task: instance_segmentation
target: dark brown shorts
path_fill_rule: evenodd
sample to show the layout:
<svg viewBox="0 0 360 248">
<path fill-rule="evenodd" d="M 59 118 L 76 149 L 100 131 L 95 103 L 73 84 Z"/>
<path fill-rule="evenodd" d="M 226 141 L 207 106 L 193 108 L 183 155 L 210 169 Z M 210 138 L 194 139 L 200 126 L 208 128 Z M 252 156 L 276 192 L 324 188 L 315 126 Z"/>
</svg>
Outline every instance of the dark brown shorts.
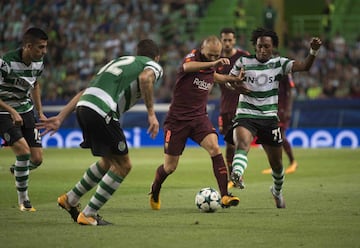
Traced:
<svg viewBox="0 0 360 248">
<path fill-rule="evenodd" d="M 217 134 L 216 131 L 208 117 L 209 116 L 202 116 L 190 121 L 179 120 L 173 119 L 169 117 L 165 120 L 164 127 L 164 153 L 175 156 L 181 155 L 185 147 L 187 139 L 188 138 L 192 139 L 195 142 L 200 145 L 203 139 L 209 134 L 213 133 Z"/>
</svg>

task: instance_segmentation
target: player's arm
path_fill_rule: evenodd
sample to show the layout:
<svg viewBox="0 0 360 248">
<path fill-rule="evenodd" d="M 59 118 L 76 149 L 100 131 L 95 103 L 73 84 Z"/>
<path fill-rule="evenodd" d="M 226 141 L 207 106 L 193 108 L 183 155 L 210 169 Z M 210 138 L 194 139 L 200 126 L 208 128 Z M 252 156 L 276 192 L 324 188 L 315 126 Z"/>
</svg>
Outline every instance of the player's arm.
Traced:
<svg viewBox="0 0 360 248">
<path fill-rule="evenodd" d="M 46 119 L 46 117 L 43 112 L 41 100 L 41 95 L 40 86 L 38 82 L 35 82 L 34 87 L 31 94 L 33 102 L 34 102 L 35 108 L 37 111 L 38 116 L 40 120 L 42 120 Z"/>
<path fill-rule="evenodd" d="M 217 83 L 224 83 L 228 82 L 233 83 L 242 83 L 244 79 L 245 74 L 244 70 L 241 70 L 239 76 L 231 75 L 233 74 L 226 74 L 214 73 L 214 81 Z"/>
<path fill-rule="evenodd" d="M 41 122 L 40 123 L 36 123 L 36 127 L 39 129 L 46 129 L 41 133 L 41 137 L 42 136 L 50 132 L 50 135 L 52 135 L 58 130 L 65 119 L 75 110 L 76 106 L 76 105 L 84 91 L 85 90 L 83 90 L 73 97 L 71 101 L 58 113 L 58 115 L 49 118 L 45 120 L 41 120 Z"/>
<path fill-rule="evenodd" d="M 145 69 L 138 77 L 139 81 L 139 85 L 142 96 L 144 100 L 144 103 L 147 109 L 148 115 L 149 129 L 148 127 L 147 133 L 149 133 L 151 137 L 151 138 L 155 138 L 157 135 L 159 131 L 159 123 L 155 113 L 154 107 L 153 92 L 153 87 L 156 80 L 155 74 L 154 74 L 153 70 L 149 69 Z"/>
<path fill-rule="evenodd" d="M 12 107 L 6 103 L 1 99 L 0 100 L 0 108 L 1 108 L 7 111 L 10 115 L 13 121 L 13 124 L 18 126 L 22 126 L 23 124 L 23 120 L 19 113 Z M 11 72 L 10 67 L 1 57 L 0 60 L 0 81 L 3 81 L 7 76 Z"/>
<path fill-rule="evenodd" d="M 311 48 L 309 54 L 305 59 L 304 61 L 294 61 L 292 69 L 293 72 L 302 71 L 308 71 L 311 67 L 314 61 L 320 47 L 322 43 L 320 39 L 316 37 L 315 37 L 311 39 L 310 46 Z"/>
<path fill-rule="evenodd" d="M 221 58 L 214 61 L 205 61 L 207 62 L 199 61 L 192 61 L 186 62 L 183 64 L 183 68 L 184 72 L 188 73 L 189 72 L 197 72 L 201 70 L 207 69 L 213 67 L 222 66 L 220 65 L 230 64 L 230 60 L 227 58 Z"/>
<path fill-rule="evenodd" d="M 4 109 L 10 114 L 13 121 L 13 124 L 17 126 L 22 126 L 23 124 L 23 120 L 20 114 L 13 108 L 0 99 L 0 106 L 3 110 Z"/>
<path fill-rule="evenodd" d="M 246 93 L 249 91 L 246 87 L 243 81 L 245 76 L 245 72 L 242 68 L 238 76 L 231 74 L 228 75 L 224 74 L 214 73 L 214 81 L 217 83 L 223 83 L 228 89 L 236 91 L 239 93 Z"/>
</svg>

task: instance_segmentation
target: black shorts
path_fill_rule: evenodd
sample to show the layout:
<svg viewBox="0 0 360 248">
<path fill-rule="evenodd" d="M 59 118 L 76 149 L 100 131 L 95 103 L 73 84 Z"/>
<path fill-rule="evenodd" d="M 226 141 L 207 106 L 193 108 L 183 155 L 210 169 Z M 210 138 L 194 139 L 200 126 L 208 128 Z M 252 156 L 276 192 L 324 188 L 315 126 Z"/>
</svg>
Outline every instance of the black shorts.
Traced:
<svg viewBox="0 0 360 248">
<path fill-rule="evenodd" d="M 277 147 L 282 145 L 283 139 L 278 124 L 278 120 L 274 119 L 249 119 L 235 119 L 234 121 L 233 128 L 229 131 L 225 137 L 225 140 L 230 143 L 234 144 L 233 137 L 233 129 L 239 126 L 243 127 L 247 129 L 251 132 L 254 137 L 257 137 L 256 144 L 263 144 L 271 146 L 275 146 Z"/>
<path fill-rule="evenodd" d="M 93 110 L 87 107 L 79 106 L 76 110 L 77 119 L 83 133 L 83 142 L 79 145 L 83 148 L 90 148 L 94 156 L 99 156 L 103 157 L 111 155 L 123 155 L 128 154 L 128 148 L 125 136 L 119 122 L 114 120 L 110 117 L 108 122 L 101 116 Z"/>
<path fill-rule="evenodd" d="M 20 114 L 23 120 L 23 126 L 15 126 L 11 117 L 10 114 L 0 114 L 0 135 L 5 141 L 4 146 L 12 146 L 15 142 L 24 137 L 30 147 L 42 147 L 41 138 L 39 130 L 35 128 L 35 124 L 36 120 L 33 109 L 29 112 Z"/>
<path fill-rule="evenodd" d="M 200 145 L 202 141 L 208 134 L 213 133 L 217 134 L 216 131 L 208 117 L 205 115 L 200 117 L 196 117 L 195 119 L 190 121 L 182 120 L 178 120 L 171 118 L 167 118 L 164 123 L 164 153 L 175 156 L 181 155 L 184 149 L 186 144 L 187 138 L 190 138 L 198 144 Z"/>
</svg>

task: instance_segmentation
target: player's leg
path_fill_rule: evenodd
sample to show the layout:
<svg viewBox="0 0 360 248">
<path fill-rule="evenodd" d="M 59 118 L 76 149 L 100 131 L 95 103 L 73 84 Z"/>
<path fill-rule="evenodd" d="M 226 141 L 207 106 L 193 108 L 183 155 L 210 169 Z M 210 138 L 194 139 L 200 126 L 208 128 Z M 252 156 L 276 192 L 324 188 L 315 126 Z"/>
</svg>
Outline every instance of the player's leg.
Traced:
<svg viewBox="0 0 360 248">
<path fill-rule="evenodd" d="M 161 208 L 160 193 L 160 192 L 162 185 L 168 176 L 174 172 L 176 170 L 180 156 L 175 156 L 164 153 L 164 164 L 160 165 L 157 169 L 155 173 L 155 177 L 151 186 L 151 190 L 149 194 L 150 196 L 150 205 L 153 210 L 158 210 Z"/>
<path fill-rule="evenodd" d="M 228 174 L 228 188 L 230 188 L 234 187 L 234 185 L 230 178 L 230 175 L 232 171 L 232 163 L 235 152 L 235 146 L 227 142 L 225 142 L 225 153 L 226 163 Z"/>
<path fill-rule="evenodd" d="M 235 150 L 235 146 L 234 145 L 230 143 L 225 141 L 225 159 L 227 168 L 228 176 L 228 188 L 230 188 L 234 187 L 234 185 L 230 178 L 230 176 L 232 169 L 232 163 L 234 155 Z M 218 119 L 219 133 L 225 136 L 229 131 L 230 130 L 232 130 L 232 119 L 234 115 L 233 113 L 228 113 L 224 114 L 221 114 Z"/>
<path fill-rule="evenodd" d="M 186 141 L 188 137 L 191 130 L 189 126 L 190 122 L 184 121 L 179 121 L 167 118 L 164 123 L 164 164 L 160 165 L 156 170 L 154 179 L 152 183 L 149 195 L 150 195 L 150 207 L 154 210 L 159 210 L 161 206 L 160 196 L 160 190 L 163 183 L 169 175 L 175 171 L 177 167 L 179 159 L 185 147 Z"/>
<path fill-rule="evenodd" d="M 5 141 L 6 145 L 10 146 L 12 150 L 16 157 L 16 160 L 14 166 L 15 185 L 17 190 L 18 200 L 19 207 L 21 211 L 35 211 L 30 202 L 28 194 L 29 172 L 29 167 L 30 150 L 29 146 L 24 137 L 20 126 L 14 126 L 13 121 L 10 115 L 0 115 L 0 135 Z"/>
<path fill-rule="evenodd" d="M 213 171 L 218 183 L 219 188 L 221 196 L 226 195 L 228 194 L 227 185 L 227 169 L 222 155 L 221 150 L 218 144 L 218 138 L 216 134 L 217 133 L 210 133 L 204 137 L 200 143 L 200 146 L 204 148 L 209 154 L 212 160 Z"/>
<path fill-rule="evenodd" d="M 43 153 L 41 140 L 40 131 L 36 128 L 35 127 L 35 119 L 32 112 L 31 114 L 31 112 L 27 114 L 22 118 L 26 118 L 28 123 L 31 123 L 31 126 L 26 127 L 28 128 L 23 128 L 23 133 L 26 140 L 30 147 L 30 153 L 31 153 L 30 157 L 29 170 L 32 170 L 37 168 L 42 164 L 43 160 Z"/>
<path fill-rule="evenodd" d="M 243 176 L 248 164 L 248 162 L 247 155 L 250 149 L 251 143 L 252 142 L 254 138 L 253 134 L 249 131 L 249 129 L 243 126 L 237 126 L 234 130 L 234 135 L 233 133 L 235 144 L 235 152 L 232 165 L 233 167 L 231 175 L 231 178 L 234 183 L 236 187 L 238 187 L 242 190 L 245 186 L 243 180 Z"/>
<path fill-rule="evenodd" d="M 282 191 L 284 180 L 284 170 L 282 162 L 282 146 L 272 146 L 264 144 L 263 143 L 263 147 L 267 155 L 268 159 L 269 162 L 272 169 L 272 174 L 273 184 L 270 189 L 275 201 L 277 208 L 285 208 L 285 203 L 284 199 L 282 195 Z"/>
<path fill-rule="evenodd" d="M 11 148 L 16 156 L 15 166 L 14 171 L 15 183 L 17 191 L 18 197 L 18 201 L 19 207 L 21 211 L 32 211 L 30 212 L 37 211 L 32 206 L 28 194 L 29 172 L 29 167 L 30 149 L 25 139 L 21 138 L 15 142 L 11 144 Z"/>
<path fill-rule="evenodd" d="M 68 211 L 75 223 L 80 212 L 80 198 L 98 184 L 103 177 L 106 173 L 108 169 L 101 167 L 99 161 L 98 162 L 91 164 L 82 177 L 75 185 L 71 190 L 64 194 L 58 197 L 57 201 L 59 206 Z"/>
<path fill-rule="evenodd" d="M 131 169 L 131 164 L 130 159 L 128 153 L 123 155 L 113 155 L 106 157 L 102 157 L 99 163 L 101 167 L 105 170 L 110 167 L 102 178 L 98 184 L 95 194 L 91 198 L 89 202 L 83 210 L 79 215 L 77 221 L 79 224 L 92 225 L 106 225 L 110 224 L 110 223 L 102 219 L 97 213 L 106 203 L 120 186 L 123 181 L 129 173 Z"/>
<path fill-rule="evenodd" d="M 228 185 L 228 175 L 226 166 L 222 155 L 221 150 L 218 144 L 218 138 L 216 133 L 210 133 L 204 137 L 200 143 L 200 146 L 204 148 L 209 154 L 212 160 L 212 165 L 214 174 L 216 178 L 222 199 L 221 199 L 223 207 L 237 206 L 240 200 L 238 197 L 230 195 L 228 192 L 227 183 Z"/>
<path fill-rule="evenodd" d="M 43 154 L 42 149 L 41 138 L 39 130 L 35 128 L 35 119 L 33 111 L 23 114 L 21 114 L 24 124 L 21 128 L 22 135 L 25 139 L 27 143 L 30 148 L 30 155 L 29 170 L 31 170 L 35 169 L 39 166 L 40 166 L 43 160 Z M 14 175 L 14 171 L 15 165 L 11 165 L 10 168 L 10 172 Z"/>
<path fill-rule="evenodd" d="M 283 139 L 283 149 L 288 158 L 290 164 L 286 170 L 285 169 L 285 174 L 290 174 L 295 172 L 298 166 L 298 165 L 294 157 L 293 151 L 290 142 L 287 140 L 286 135 L 286 130 L 284 127 L 280 127 Z"/>
</svg>

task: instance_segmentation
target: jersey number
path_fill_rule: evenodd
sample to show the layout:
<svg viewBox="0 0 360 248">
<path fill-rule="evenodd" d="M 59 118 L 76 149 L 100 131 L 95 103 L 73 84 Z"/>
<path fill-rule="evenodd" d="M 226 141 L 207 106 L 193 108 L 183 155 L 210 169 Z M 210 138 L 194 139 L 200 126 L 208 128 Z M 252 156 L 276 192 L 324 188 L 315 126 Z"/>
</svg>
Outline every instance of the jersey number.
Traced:
<svg viewBox="0 0 360 248">
<path fill-rule="evenodd" d="M 104 72 L 108 72 L 116 76 L 119 76 L 122 72 L 123 70 L 120 68 L 121 66 L 131 64 L 135 59 L 135 57 L 131 56 L 123 56 L 125 57 L 121 57 L 118 61 L 114 62 L 114 60 L 111 61 L 107 64 L 101 68 L 97 74 L 98 75 Z"/>
<path fill-rule="evenodd" d="M 282 141 L 282 137 L 281 132 L 279 127 L 277 128 L 272 130 L 273 138 L 274 141 L 278 141 L 280 142 Z"/>
</svg>

